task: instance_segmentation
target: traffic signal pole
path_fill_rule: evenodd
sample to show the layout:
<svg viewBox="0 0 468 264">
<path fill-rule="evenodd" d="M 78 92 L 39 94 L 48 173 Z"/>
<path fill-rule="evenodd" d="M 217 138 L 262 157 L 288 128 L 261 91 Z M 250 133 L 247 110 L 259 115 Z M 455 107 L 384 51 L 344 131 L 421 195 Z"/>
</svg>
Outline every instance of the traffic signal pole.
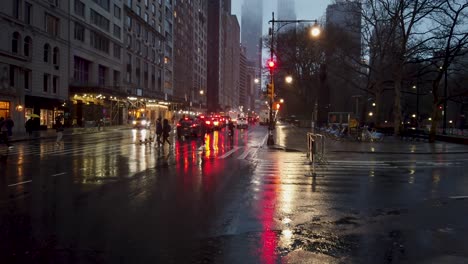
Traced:
<svg viewBox="0 0 468 264">
<path fill-rule="evenodd" d="M 274 12 L 272 12 L 272 20 L 270 21 L 272 24 L 270 32 L 271 37 L 270 50 L 270 61 L 269 61 L 267 66 L 269 67 L 271 80 L 270 81 L 271 88 L 271 92 L 269 95 L 269 117 L 268 134 L 267 145 L 274 145 L 273 131 L 274 127 L 273 113 L 274 91 L 274 57 L 274 37 L 275 25 Z"/>
</svg>

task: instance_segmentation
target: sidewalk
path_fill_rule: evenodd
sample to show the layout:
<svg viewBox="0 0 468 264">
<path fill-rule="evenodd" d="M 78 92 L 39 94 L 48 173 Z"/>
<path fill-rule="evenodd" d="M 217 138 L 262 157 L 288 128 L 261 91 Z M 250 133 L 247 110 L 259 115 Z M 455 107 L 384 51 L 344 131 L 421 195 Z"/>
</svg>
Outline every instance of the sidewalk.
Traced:
<svg viewBox="0 0 468 264">
<path fill-rule="evenodd" d="M 422 141 L 405 141 L 392 136 L 386 136 L 382 142 L 369 142 L 343 141 L 338 141 L 325 138 L 325 151 L 329 153 L 332 152 L 338 153 L 339 152 L 353 153 L 386 154 L 461 154 L 468 153 L 468 145 L 437 141 L 434 143 L 430 143 Z M 296 151 L 307 152 L 307 132 L 310 132 L 310 128 L 301 128 L 285 124 L 278 124 L 274 132 L 276 148 L 281 148 L 287 151 Z"/>
<path fill-rule="evenodd" d="M 109 126 L 103 127 L 98 131 L 97 127 L 87 127 L 65 128 L 65 131 L 63 133 L 64 137 L 69 136 L 81 134 L 97 133 L 100 132 L 100 133 L 109 131 L 127 129 L 131 129 L 131 125 L 121 125 L 119 126 Z M 48 138 L 53 138 L 57 137 L 55 129 L 48 129 L 46 130 L 34 131 L 32 136 L 29 136 L 27 132 L 19 133 L 14 133 L 12 137 L 10 138 L 10 142 L 26 141 L 31 140 L 41 139 Z"/>
</svg>

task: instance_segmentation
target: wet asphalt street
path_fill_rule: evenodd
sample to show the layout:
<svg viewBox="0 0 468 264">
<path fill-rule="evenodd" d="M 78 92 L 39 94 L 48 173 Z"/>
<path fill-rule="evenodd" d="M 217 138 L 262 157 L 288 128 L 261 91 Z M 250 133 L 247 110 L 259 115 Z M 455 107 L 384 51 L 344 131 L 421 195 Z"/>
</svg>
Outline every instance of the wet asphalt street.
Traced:
<svg viewBox="0 0 468 264">
<path fill-rule="evenodd" d="M 304 130 L 281 124 L 276 131 L 276 147 L 265 147 L 266 128 L 257 126 L 237 131 L 232 143 L 223 130 L 209 135 L 205 148 L 196 140 L 179 141 L 172 138 L 173 145 L 158 149 L 149 144 L 140 144 L 140 140 L 150 137 L 146 130 L 119 130 L 65 137 L 63 144 L 56 146 L 53 139 L 17 142 L 11 151 L 0 149 L 0 263 L 468 263 L 468 196 L 468 147 L 440 143 L 434 147 L 422 142 L 393 142 L 389 139 L 381 143 L 364 143 L 327 141 L 326 163 L 317 167 L 314 178 L 304 152 L 306 143 Z"/>
</svg>

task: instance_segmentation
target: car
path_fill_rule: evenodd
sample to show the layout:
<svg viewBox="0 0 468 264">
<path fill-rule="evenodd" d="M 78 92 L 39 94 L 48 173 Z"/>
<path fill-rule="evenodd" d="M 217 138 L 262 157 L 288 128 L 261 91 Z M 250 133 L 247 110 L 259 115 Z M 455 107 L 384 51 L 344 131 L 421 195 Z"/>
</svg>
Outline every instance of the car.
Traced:
<svg viewBox="0 0 468 264">
<path fill-rule="evenodd" d="M 185 137 L 197 137 L 201 136 L 201 125 L 200 120 L 192 118 L 186 117 L 185 117 L 178 122 L 176 126 L 177 136 L 178 138 Z"/>
<path fill-rule="evenodd" d="M 218 117 L 214 117 L 210 120 L 212 120 L 213 128 L 215 130 L 219 130 L 223 128 L 224 126 L 223 122 Z"/>
<path fill-rule="evenodd" d="M 151 125 L 151 121 L 144 117 L 140 117 L 136 119 L 132 122 L 134 128 L 141 129 L 149 129 Z"/>
<path fill-rule="evenodd" d="M 243 128 L 247 129 L 248 127 L 248 122 L 246 118 L 245 117 L 241 117 L 237 119 L 237 123 L 236 127 L 239 129 L 245 129 Z"/>
</svg>

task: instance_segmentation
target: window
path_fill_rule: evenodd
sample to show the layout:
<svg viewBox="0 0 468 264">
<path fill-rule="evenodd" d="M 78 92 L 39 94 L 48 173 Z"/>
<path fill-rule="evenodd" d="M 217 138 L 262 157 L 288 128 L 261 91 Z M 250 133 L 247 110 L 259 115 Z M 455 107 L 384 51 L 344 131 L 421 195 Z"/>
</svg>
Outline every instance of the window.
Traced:
<svg viewBox="0 0 468 264">
<path fill-rule="evenodd" d="M 140 6 L 137 5 L 136 8 L 136 13 L 139 15 L 137 16 L 141 16 L 141 10 Z"/>
<path fill-rule="evenodd" d="M 154 3 L 152 3 L 151 6 L 151 11 L 153 14 L 154 16 L 156 9 Z"/>
<path fill-rule="evenodd" d="M 132 44 L 132 38 L 130 34 L 127 34 L 127 47 L 130 48 L 131 48 Z"/>
<path fill-rule="evenodd" d="M 0 116 L 9 116 L 10 114 L 10 102 L 8 101 L 0 101 Z"/>
<path fill-rule="evenodd" d="M 104 9 L 108 11 L 109 11 L 109 0 L 92 0 Z"/>
<path fill-rule="evenodd" d="M 136 43 L 136 50 L 137 52 L 141 52 L 141 41 L 137 40 Z"/>
<path fill-rule="evenodd" d="M 127 0 L 127 4 L 131 9 L 132 6 L 132 2 L 134 1 L 130 0 Z"/>
<path fill-rule="evenodd" d="M 147 22 L 148 22 L 148 13 L 145 12 L 144 17 L 144 21 Z"/>
<path fill-rule="evenodd" d="M 44 47 L 43 61 L 47 63 L 49 62 L 50 52 L 50 46 L 49 44 L 45 44 Z"/>
<path fill-rule="evenodd" d="M 59 85 L 59 77 L 57 76 L 53 76 L 52 88 L 52 92 L 55 94 L 57 94 Z"/>
<path fill-rule="evenodd" d="M 87 84 L 88 83 L 90 63 L 86 60 L 75 56 L 74 59 L 74 80 L 79 83 L 83 84 Z"/>
<path fill-rule="evenodd" d="M 43 77 L 43 92 L 48 92 L 49 88 L 50 76 L 49 74 L 44 74 Z"/>
<path fill-rule="evenodd" d="M 102 51 L 106 53 L 109 53 L 109 46 L 110 42 L 108 38 L 94 31 L 91 31 L 90 34 L 90 42 L 91 46 L 98 50 Z"/>
<path fill-rule="evenodd" d="M 130 28 L 131 28 L 132 24 L 132 18 L 127 16 L 126 23 L 127 27 Z"/>
<path fill-rule="evenodd" d="M 148 0 L 144 0 L 145 3 L 145 7 L 148 7 Z"/>
<path fill-rule="evenodd" d="M 15 79 L 16 73 L 15 75 L 16 70 L 16 66 L 12 65 L 9 65 L 9 85 L 10 87 L 14 87 L 16 82 L 16 77 Z"/>
<path fill-rule="evenodd" d="M 20 0 L 13 0 L 13 16 L 17 19 L 21 18 L 20 17 L 20 15 L 21 5 Z"/>
<path fill-rule="evenodd" d="M 49 14 L 46 14 L 45 18 L 46 20 L 46 25 L 45 23 L 46 29 L 45 27 L 46 32 L 54 36 L 58 36 L 59 26 L 59 19 Z"/>
<path fill-rule="evenodd" d="M 84 18 L 85 16 L 85 4 L 83 3 L 79 0 L 75 0 L 74 6 L 74 10 L 75 14 Z"/>
<path fill-rule="evenodd" d="M 32 44 L 32 40 L 28 35 L 24 40 L 24 49 L 23 47 L 24 51 L 22 52 L 24 52 L 24 56 L 28 57 L 31 56 Z"/>
<path fill-rule="evenodd" d="M 92 9 L 90 9 L 91 21 L 94 24 L 100 28 L 106 31 L 109 31 L 110 27 L 110 23 L 109 20 Z"/>
<path fill-rule="evenodd" d="M 119 86 L 120 84 L 119 79 L 120 81 L 120 72 L 116 70 L 114 70 L 113 73 L 113 82 L 114 86 Z"/>
<path fill-rule="evenodd" d="M 152 19 L 151 22 L 150 26 L 151 25 L 153 27 L 155 27 L 156 23 L 155 24 L 155 19 Z"/>
<path fill-rule="evenodd" d="M 121 18 L 121 11 L 120 7 L 119 7 L 116 5 L 114 5 L 114 17 L 115 17 L 119 19 Z"/>
<path fill-rule="evenodd" d="M 139 36 L 141 33 L 141 25 L 138 23 L 136 23 L 136 32 Z"/>
<path fill-rule="evenodd" d="M 24 15 L 24 20 L 26 24 L 31 24 L 32 9 L 32 5 L 29 3 L 25 2 Z"/>
<path fill-rule="evenodd" d="M 58 47 L 54 47 L 53 52 L 53 64 L 55 65 L 59 65 L 59 51 Z"/>
<path fill-rule="evenodd" d="M 75 21 L 74 36 L 75 40 L 78 40 L 84 42 L 85 40 L 85 27 L 82 25 L 76 22 Z"/>
<path fill-rule="evenodd" d="M 98 85 L 103 86 L 105 86 L 106 82 L 106 80 L 107 68 L 101 65 L 99 65 L 98 68 Z"/>
<path fill-rule="evenodd" d="M 121 29 L 118 25 L 114 24 L 113 27 L 113 33 L 114 37 L 119 38 L 120 40 L 121 36 Z"/>
<path fill-rule="evenodd" d="M 20 34 L 18 32 L 14 32 L 13 34 L 12 43 L 12 53 L 18 54 L 19 50 Z"/>
<path fill-rule="evenodd" d="M 24 72 L 24 88 L 25 90 L 29 90 L 30 88 L 31 75 L 31 71 L 27 69 L 25 69 Z"/>
<path fill-rule="evenodd" d="M 121 50 L 120 46 L 116 43 L 114 43 L 113 46 L 113 53 L 115 58 L 120 59 L 121 57 Z"/>
</svg>

